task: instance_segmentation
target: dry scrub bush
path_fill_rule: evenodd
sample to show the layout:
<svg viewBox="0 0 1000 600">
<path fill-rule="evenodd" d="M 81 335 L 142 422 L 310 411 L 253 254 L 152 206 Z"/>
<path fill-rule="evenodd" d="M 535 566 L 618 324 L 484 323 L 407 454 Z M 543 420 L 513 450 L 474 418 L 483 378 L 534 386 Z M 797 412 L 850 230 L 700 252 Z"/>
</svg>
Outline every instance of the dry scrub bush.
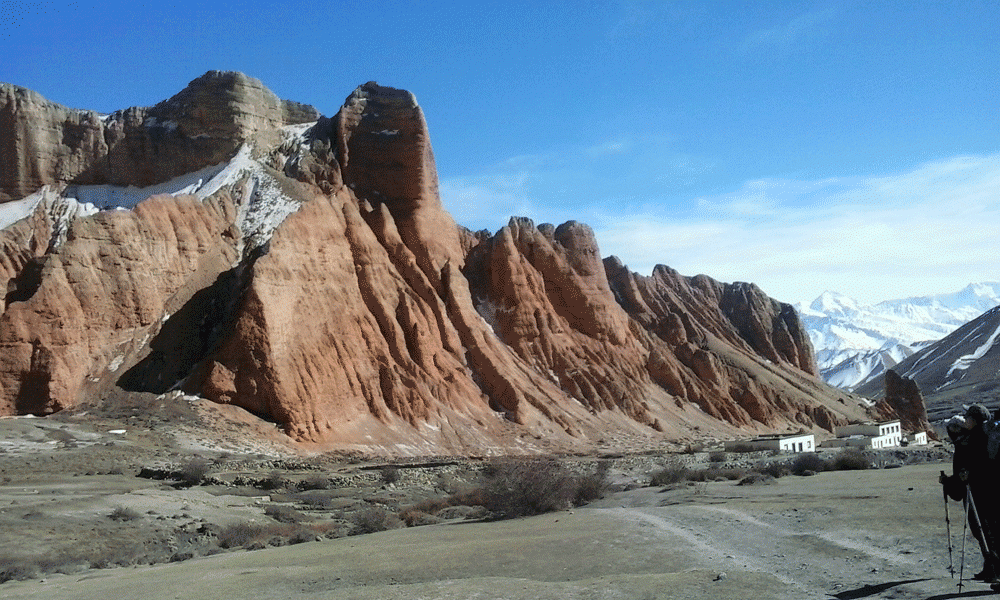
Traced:
<svg viewBox="0 0 1000 600">
<path fill-rule="evenodd" d="M 505 459 L 491 462 L 487 467 L 482 488 L 484 507 L 498 519 L 517 518 L 565 509 L 599 497 L 604 493 L 607 467 L 600 464 L 593 474 L 581 475 L 571 472 L 555 460 L 539 459 L 529 460 Z"/>
<path fill-rule="evenodd" d="M 664 486 L 677 484 L 687 480 L 689 472 L 688 467 L 679 461 L 673 461 L 651 475 L 650 486 Z"/>
<path fill-rule="evenodd" d="M 791 468 L 791 472 L 795 475 L 811 475 L 826 470 L 828 464 L 816 453 L 812 452 L 810 453 L 804 453 L 797 456 L 792 463 Z"/>
<path fill-rule="evenodd" d="M 328 528 L 323 526 L 312 527 L 296 523 L 285 523 L 266 525 L 248 522 L 239 522 L 221 529 L 218 534 L 216 542 L 220 548 L 226 549 L 245 548 L 250 550 L 263 548 L 268 545 L 274 547 L 297 544 L 317 540 L 324 534 L 328 532 Z"/>
<path fill-rule="evenodd" d="M 263 537 L 264 527 L 256 523 L 240 522 L 224 527 L 218 535 L 217 542 L 221 548 L 228 549 L 243 547 L 260 538 Z"/>
<path fill-rule="evenodd" d="M 269 475 L 258 482 L 257 486 L 261 489 L 271 491 L 284 489 L 290 485 L 290 482 L 277 471 L 272 471 Z"/>
<path fill-rule="evenodd" d="M 356 512 L 349 520 L 352 525 L 350 533 L 352 535 L 366 534 L 398 528 L 400 525 L 400 521 L 398 517 L 383 506 L 379 505 L 375 505 Z"/>
<path fill-rule="evenodd" d="M 273 504 L 267 506 L 264 510 L 265 515 L 281 523 L 298 523 L 306 519 L 307 516 L 290 506 L 277 504 Z"/>
<path fill-rule="evenodd" d="M 29 559 L 22 559 L 0 558 L 0 583 L 5 583 L 9 581 L 18 581 L 37 578 L 41 575 L 38 567 L 34 562 Z"/>
<path fill-rule="evenodd" d="M 746 476 L 747 469 L 735 468 L 726 469 L 713 467 L 711 468 L 693 470 L 688 473 L 687 478 L 690 481 L 701 482 L 733 480 L 739 480 Z"/>
<path fill-rule="evenodd" d="M 762 484 L 770 483 L 774 481 L 774 477 L 768 474 L 756 471 L 752 471 L 740 480 L 737 485 L 742 486 Z"/>
<path fill-rule="evenodd" d="M 400 471 L 398 467 L 394 465 L 388 465 L 381 470 L 381 481 L 385 484 L 393 484 L 398 482 L 400 478 Z"/>
<path fill-rule="evenodd" d="M 830 462 L 830 468 L 833 470 L 865 470 L 871 468 L 872 464 L 871 458 L 860 449 L 856 448 L 845 448 L 834 457 Z"/>
<path fill-rule="evenodd" d="M 418 510 L 412 507 L 409 507 L 399 512 L 399 517 L 407 527 L 411 527 L 436 524 L 442 522 L 442 519 L 429 513 Z"/>
<path fill-rule="evenodd" d="M 132 509 L 120 506 L 117 506 L 108 516 L 111 520 L 118 521 L 132 521 L 141 518 L 141 514 Z"/>
<path fill-rule="evenodd" d="M 300 491 L 319 490 L 330 489 L 331 485 L 330 479 L 326 475 L 316 474 L 298 482 L 295 487 Z"/>
<path fill-rule="evenodd" d="M 771 461 L 758 464 L 754 467 L 754 471 L 775 478 L 783 477 L 790 474 L 791 470 L 789 466 L 782 462 L 775 461 Z"/>
<path fill-rule="evenodd" d="M 187 462 L 180 467 L 178 474 L 180 482 L 188 486 L 193 486 L 202 484 L 209 471 L 209 462 L 204 459 L 196 458 Z"/>
</svg>

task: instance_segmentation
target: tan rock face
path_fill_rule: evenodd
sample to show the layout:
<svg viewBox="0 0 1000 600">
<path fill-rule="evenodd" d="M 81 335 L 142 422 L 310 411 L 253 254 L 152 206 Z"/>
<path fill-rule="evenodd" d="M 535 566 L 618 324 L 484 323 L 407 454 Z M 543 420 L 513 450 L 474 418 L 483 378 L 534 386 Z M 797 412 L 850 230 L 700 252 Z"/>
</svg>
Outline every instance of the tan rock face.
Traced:
<svg viewBox="0 0 1000 600">
<path fill-rule="evenodd" d="M 745 284 L 722 284 L 704 276 L 688 278 L 665 266 L 657 266 L 650 278 L 631 273 L 615 256 L 604 260 L 611 287 L 620 306 L 647 332 L 646 343 L 650 350 L 647 367 L 652 378 L 680 402 L 692 402 L 714 417 L 740 426 L 762 425 L 777 428 L 789 423 L 820 427 L 829 431 L 850 413 L 845 408 L 857 405 L 857 401 L 818 383 L 811 346 L 794 310 L 765 296 L 756 286 Z"/>
<path fill-rule="evenodd" d="M 201 202 L 195 197 L 154 197 L 131 211 L 108 211 L 80 218 L 50 190 L 29 217 L 0 231 L 0 279 L 8 285 L 0 327 L 0 414 L 44 413 L 99 399 L 112 385 L 125 391 L 161 393 L 176 387 L 272 419 L 301 441 L 406 454 L 567 449 L 614 439 L 654 440 L 832 426 L 866 416 L 859 402 L 817 380 L 810 346 L 794 312 L 748 284 L 723 284 L 703 276 L 687 278 L 661 266 L 649 278 L 636 275 L 614 258 L 603 260 L 591 228 L 574 221 L 555 227 L 516 218 L 494 235 L 460 229 L 441 206 L 426 120 L 412 93 L 368 83 L 353 91 L 335 117 L 319 119 L 301 144 L 278 135 L 283 124 L 316 119 L 312 109 L 278 100 L 257 81 L 238 74 L 208 73 L 173 98 L 150 109 L 128 109 L 105 119 L 55 106 L 19 88 L 4 87 L 0 96 L 4 158 L 17 167 L 2 185 L 8 199 L 42 184 L 97 182 L 148 183 L 231 158 L 240 143 L 253 143 L 263 168 Z"/>
<path fill-rule="evenodd" d="M 145 187 L 228 160 L 244 141 L 255 141 L 262 147 L 270 147 L 280 141 L 279 128 L 284 125 L 316 121 L 320 114 L 312 107 L 279 99 L 257 80 L 238 73 L 212 71 L 191 82 L 189 86 L 172 98 L 150 108 L 129 108 L 104 117 L 95 112 L 70 109 L 48 101 L 38 93 L 8 84 L 0 84 L 0 188 L 0 203 L 23 198 L 45 185 L 57 187 L 67 184 L 105 184 Z"/>
<path fill-rule="evenodd" d="M 34 269 L 23 269 L 13 278 L 25 281 L 13 297 L 9 295 L 0 322 L 0 409 L 4 414 L 49 413 L 74 405 L 92 391 L 118 377 L 121 365 L 143 350 L 143 343 L 188 296 L 222 272 L 235 257 L 235 240 L 224 235 L 234 214 L 232 203 L 225 197 L 203 203 L 193 198 L 150 198 L 132 211 L 111 211 L 72 221 L 65 244 L 30 263 Z M 48 242 L 44 223 L 34 231 L 27 245 L 42 246 Z M 39 205 L 33 218 L 45 222 L 45 206 Z"/>
</svg>

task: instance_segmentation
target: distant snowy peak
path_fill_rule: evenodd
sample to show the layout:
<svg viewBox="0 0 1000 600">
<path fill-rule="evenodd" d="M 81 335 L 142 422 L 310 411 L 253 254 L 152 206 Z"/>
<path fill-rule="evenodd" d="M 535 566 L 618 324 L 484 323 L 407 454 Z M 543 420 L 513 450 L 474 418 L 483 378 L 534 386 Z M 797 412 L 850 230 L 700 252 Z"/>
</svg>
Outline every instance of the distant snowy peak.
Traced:
<svg viewBox="0 0 1000 600">
<path fill-rule="evenodd" d="M 900 375 L 913 379 L 928 399 L 952 410 L 955 404 L 979 402 L 994 407 L 1000 397 L 1000 382 L 997 375 L 1000 370 L 1000 306 L 997 306 L 956 330 L 947 336 L 901 362 L 894 370 Z M 860 391 L 873 396 L 878 394 L 882 383 L 880 378 L 875 378 L 865 384 Z"/>
<path fill-rule="evenodd" d="M 956 293 L 922 296 L 882 302 L 869 306 L 862 305 L 851 298 L 828 290 L 807 306 L 801 303 L 797 306 L 815 351 L 821 375 L 828 383 L 846 389 L 853 389 L 884 372 L 914 352 L 947 335 L 1000 304 L 1000 282 L 972 283 Z"/>
<path fill-rule="evenodd" d="M 825 291 L 808 306 L 809 312 L 816 313 L 823 316 L 846 315 L 856 314 L 859 310 L 858 302 L 847 296 L 831 291 Z M 801 313 L 807 312 L 800 308 Z"/>
</svg>

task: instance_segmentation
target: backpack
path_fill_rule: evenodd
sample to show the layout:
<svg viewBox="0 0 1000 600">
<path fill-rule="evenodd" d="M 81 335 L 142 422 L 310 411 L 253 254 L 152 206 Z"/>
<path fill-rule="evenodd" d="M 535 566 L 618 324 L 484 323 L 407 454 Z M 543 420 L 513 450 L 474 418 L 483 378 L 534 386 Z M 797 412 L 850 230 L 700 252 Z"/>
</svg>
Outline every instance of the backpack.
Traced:
<svg viewBox="0 0 1000 600">
<path fill-rule="evenodd" d="M 1000 451 L 1000 420 L 992 420 L 983 424 L 983 428 L 986 435 L 988 456 L 992 460 L 996 459 Z"/>
</svg>

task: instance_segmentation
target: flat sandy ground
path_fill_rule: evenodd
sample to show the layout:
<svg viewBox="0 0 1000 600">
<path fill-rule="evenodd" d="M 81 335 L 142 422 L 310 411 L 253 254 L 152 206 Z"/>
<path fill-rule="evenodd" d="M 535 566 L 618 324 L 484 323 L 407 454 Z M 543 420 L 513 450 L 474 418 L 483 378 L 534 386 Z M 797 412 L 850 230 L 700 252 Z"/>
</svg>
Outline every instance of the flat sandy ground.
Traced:
<svg viewBox="0 0 1000 600">
<path fill-rule="evenodd" d="M 582 508 L 513 521 L 444 523 L 251 551 L 240 551 L 161 565 L 92 570 L 0 585 L 0 598 L 46 599 L 180 599 L 253 598 L 258 600 L 311 598 L 460 599 L 654 599 L 765 599 L 858 598 L 937 599 L 992 595 L 988 585 L 968 581 L 960 594 L 957 576 L 950 576 L 944 504 L 936 475 L 950 466 L 932 463 L 877 470 L 829 472 L 807 477 L 787 476 L 767 484 L 739 486 L 732 482 L 699 483 L 674 489 L 644 488 L 616 493 Z M 950 503 L 953 563 L 957 572 L 962 554 L 962 518 L 960 504 Z M 967 579 L 981 567 L 975 542 L 970 539 L 965 548 L 964 574 Z"/>
</svg>

